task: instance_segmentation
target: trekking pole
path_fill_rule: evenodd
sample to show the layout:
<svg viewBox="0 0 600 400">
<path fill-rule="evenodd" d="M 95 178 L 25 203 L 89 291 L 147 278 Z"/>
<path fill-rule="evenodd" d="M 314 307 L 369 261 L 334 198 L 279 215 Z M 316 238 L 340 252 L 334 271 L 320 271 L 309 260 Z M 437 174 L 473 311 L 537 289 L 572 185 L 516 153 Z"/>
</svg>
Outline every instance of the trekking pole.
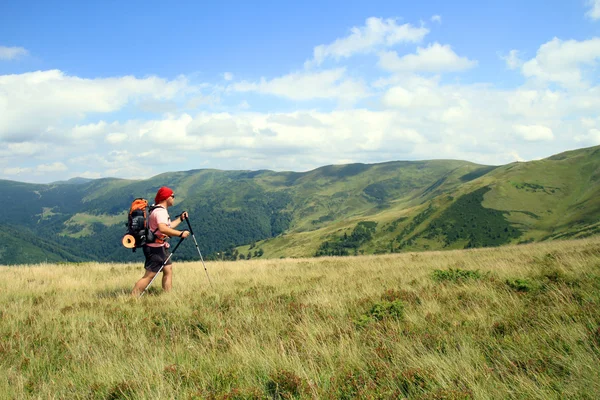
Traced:
<svg viewBox="0 0 600 400">
<path fill-rule="evenodd" d="M 195 243 L 195 245 L 199 254 L 200 258 L 205 270 L 210 285 L 212 288 L 212 283 L 208 274 L 208 272 L 201 253 L 190 223 L 189 218 L 185 218 L 190 232 Z"/>
<path fill-rule="evenodd" d="M 166 260 L 163 263 L 158 271 L 154 276 L 152 279 L 138 298 L 140 298 L 144 295 L 146 291 L 150 286 L 164 267 L 168 263 L 172 256 L 175 252 L 184 239 L 183 237 L 182 237 L 177 244 Z"/>
</svg>

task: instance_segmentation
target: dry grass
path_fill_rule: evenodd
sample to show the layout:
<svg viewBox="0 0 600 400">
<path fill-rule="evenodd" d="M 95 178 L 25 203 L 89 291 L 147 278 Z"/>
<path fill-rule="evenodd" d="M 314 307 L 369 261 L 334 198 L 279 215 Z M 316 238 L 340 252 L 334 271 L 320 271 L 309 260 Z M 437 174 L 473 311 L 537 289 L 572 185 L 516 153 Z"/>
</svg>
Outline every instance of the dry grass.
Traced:
<svg viewBox="0 0 600 400">
<path fill-rule="evenodd" d="M 335 258 L 267 260 L 206 263 L 214 286 L 210 288 L 201 263 L 175 263 L 174 291 L 163 294 L 158 278 L 142 300 L 129 298 L 129 291 L 142 272 L 141 264 L 95 264 L 0 267 L 0 393 L 7 398 L 228 398 L 416 398 L 420 399 L 553 398 L 599 398 L 600 389 L 600 238 L 489 249 Z"/>
</svg>

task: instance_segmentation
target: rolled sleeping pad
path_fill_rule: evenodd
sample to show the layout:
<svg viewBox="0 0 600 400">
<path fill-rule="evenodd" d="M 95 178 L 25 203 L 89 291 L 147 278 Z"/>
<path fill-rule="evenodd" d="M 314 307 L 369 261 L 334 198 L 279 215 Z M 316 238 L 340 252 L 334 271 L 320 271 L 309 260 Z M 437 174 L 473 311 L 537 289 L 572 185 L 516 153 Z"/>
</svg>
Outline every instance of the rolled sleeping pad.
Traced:
<svg viewBox="0 0 600 400">
<path fill-rule="evenodd" d="M 134 236 L 130 235 L 131 234 L 127 234 L 123 237 L 122 242 L 123 246 L 127 248 L 134 248 L 135 246 L 135 240 Z"/>
</svg>

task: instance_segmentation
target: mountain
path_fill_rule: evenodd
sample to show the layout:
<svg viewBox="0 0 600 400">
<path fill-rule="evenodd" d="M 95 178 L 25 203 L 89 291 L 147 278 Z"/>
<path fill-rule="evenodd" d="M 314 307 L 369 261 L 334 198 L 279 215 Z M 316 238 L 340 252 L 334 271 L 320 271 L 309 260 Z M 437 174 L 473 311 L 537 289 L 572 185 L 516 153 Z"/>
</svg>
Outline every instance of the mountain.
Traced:
<svg viewBox="0 0 600 400">
<path fill-rule="evenodd" d="M 65 181 L 58 181 L 51 183 L 55 185 L 58 184 L 81 184 L 88 183 L 92 181 L 92 179 L 79 177 L 75 177 Z"/>
<path fill-rule="evenodd" d="M 540 161 L 514 163 L 494 168 L 481 166 L 465 174 L 459 169 L 451 170 L 431 186 L 423 186 L 411 194 L 398 194 L 381 210 L 369 211 L 331 223 L 313 232 L 305 233 L 293 228 L 283 236 L 257 244 L 270 256 L 302 256 L 316 254 L 324 243 L 329 245 L 324 254 L 357 253 L 378 253 L 430 249 L 445 249 L 488 246 L 588 236 L 600 233 L 600 146 L 558 154 Z M 343 239 L 351 235 L 361 222 L 370 221 L 376 225 L 374 232 L 358 246 L 352 239 Z M 248 246 L 239 250 L 245 255 Z"/>
<path fill-rule="evenodd" d="M 121 246 L 129 205 L 137 196 L 152 200 L 159 187 L 165 185 L 173 188 L 177 196 L 171 215 L 187 210 L 202 252 L 208 257 L 277 257 L 358 254 L 478 247 L 586 236 L 600 233 L 600 146 L 562 153 L 539 161 L 513 163 L 502 166 L 486 166 L 458 160 L 398 161 L 375 164 L 332 165 L 305 172 L 195 170 L 165 173 L 146 180 L 130 180 L 110 178 L 92 180 L 76 179 L 44 185 L 0 180 L 0 190 L 5 201 L 0 213 L 0 264 L 14 264 L 53 261 L 141 261 L 141 251 L 134 253 Z M 182 245 L 177 253 L 177 259 L 197 259 L 195 247 Z"/>
</svg>

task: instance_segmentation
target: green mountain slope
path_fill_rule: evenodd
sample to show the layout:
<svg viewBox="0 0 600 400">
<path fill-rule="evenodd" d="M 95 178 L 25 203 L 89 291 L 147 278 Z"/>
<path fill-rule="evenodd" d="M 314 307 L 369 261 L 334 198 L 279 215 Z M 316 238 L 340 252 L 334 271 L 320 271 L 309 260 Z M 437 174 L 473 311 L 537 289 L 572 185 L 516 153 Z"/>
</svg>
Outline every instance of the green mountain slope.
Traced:
<svg viewBox="0 0 600 400">
<path fill-rule="evenodd" d="M 445 249 L 490 246 L 513 243 L 587 236 L 600 233 L 600 146 L 560 154 L 540 161 L 512 164 L 495 168 L 481 166 L 463 175 L 460 168 L 449 172 L 445 180 L 435 187 L 433 194 L 429 189 L 420 189 L 422 194 L 396 198 L 380 211 L 335 221 L 310 234 L 291 231 L 284 236 L 256 244 L 268 256 L 308 256 L 317 254 L 326 241 L 330 248 L 345 248 L 348 253 L 376 253 L 431 249 Z M 378 223 L 375 232 L 358 246 L 350 241 L 344 241 L 354 230 L 360 221 L 372 221 Z M 243 246 L 239 251 L 244 254 L 253 250 Z"/>
<path fill-rule="evenodd" d="M 46 262 L 51 263 L 67 261 L 70 262 L 77 262 L 84 261 L 87 257 L 80 257 L 73 254 L 69 248 L 58 244 L 51 240 L 47 240 L 39 237 L 33 233 L 23 229 L 15 229 L 4 225 L 0 225 L 0 242 L 3 244 L 0 247 L 0 258 L 3 265 L 30 264 L 34 264 Z"/>
<path fill-rule="evenodd" d="M 159 186 L 168 185 L 178 194 L 172 216 L 186 209 L 203 252 L 208 257 L 258 256 L 269 257 L 373 253 L 489 246 L 523 242 L 587 236 L 600 232 L 600 146 L 563 153 L 543 160 L 494 167 L 453 160 L 416 161 L 397 161 L 378 164 L 355 164 L 327 166 L 303 173 L 294 172 L 198 170 L 164 173 L 146 180 L 101 179 L 95 180 L 77 179 L 45 185 L 0 180 L 0 189 L 7 201 L 0 213 L 0 224 L 6 226 L 0 237 L 0 264 L 53 260 L 142 261 L 141 252 L 132 253 L 121 246 L 120 241 L 125 231 L 126 214 L 133 198 L 142 197 L 152 200 Z M 196 259 L 198 254 L 193 246 L 180 246 L 177 259 Z"/>
</svg>

